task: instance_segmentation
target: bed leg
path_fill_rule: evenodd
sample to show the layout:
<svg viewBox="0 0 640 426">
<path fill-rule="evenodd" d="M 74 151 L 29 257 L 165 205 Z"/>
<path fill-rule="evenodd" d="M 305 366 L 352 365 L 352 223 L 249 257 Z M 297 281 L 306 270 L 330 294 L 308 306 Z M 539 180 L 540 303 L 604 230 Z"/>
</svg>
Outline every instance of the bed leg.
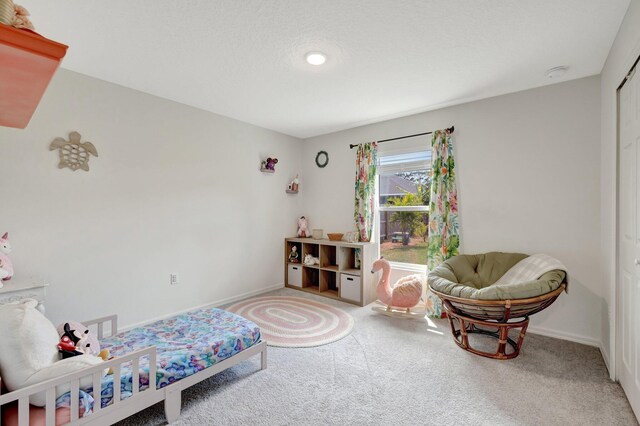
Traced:
<svg viewBox="0 0 640 426">
<path fill-rule="evenodd" d="M 265 370 L 267 367 L 267 348 L 265 347 L 263 351 L 261 353 L 261 370 Z"/>
<path fill-rule="evenodd" d="M 167 389 L 165 395 L 164 405 L 165 411 L 165 416 L 168 424 L 175 422 L 179 418 L 181 410 L 181 389 Z"/>
</svg>

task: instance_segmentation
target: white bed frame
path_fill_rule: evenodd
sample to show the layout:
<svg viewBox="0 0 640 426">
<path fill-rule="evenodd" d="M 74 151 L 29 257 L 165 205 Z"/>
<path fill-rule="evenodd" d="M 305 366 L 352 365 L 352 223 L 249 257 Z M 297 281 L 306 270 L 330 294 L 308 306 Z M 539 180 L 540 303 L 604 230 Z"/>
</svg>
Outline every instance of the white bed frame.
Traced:
<svg viewBox="0 0 640 426">
<path fill-rule="evenodd" d="M 55 387 L 69 384 L 71 397 L 71 425 L 111 425 L 163 400 L 167 423 L 172 423 L 178 419 L 181 409 L 181 391 L 194 385 L 257 354 L 261 354 L 261 370 L 267 369 L 267 342 L 261 341 L 251 347 L 229 358 L 199 372 L 160 389 L 152 385 L 141 391 L 139 387 L 139 372 L 140 358 L 149 356 L 149 378 L 156 376 L 156 348 L 152 346 L 132 352 L 124 356 L 115 358 L 104 363 L 18 390 L 0 396 L 0 407 L 18 400 L 19 426 L 29 426 L 29 396 L 43 392 L 46 396 L 46 426 L 55 426 Z M 100 403 L 94 403 L 92 414 L 79 418 L 79 400 L 80 380 L 89 377 L 93 377 L 93 399 L 100 402 L 101 381 L 102 373 L 107 368 L 112 368 L 114 372 L 114 393 L 112 402 L 103 409 Z M 123 364 L 132 362 L 133 384 L 132 395 L 124 400 L 120 400 L 120 372 Z M 111 323 L 109 336 L 117 335 L 117 316 L 115 315 L 84 322 L 85 326 L 97 329 L 98 340 L 104 338 L 104 324 Z"/>
</svg>

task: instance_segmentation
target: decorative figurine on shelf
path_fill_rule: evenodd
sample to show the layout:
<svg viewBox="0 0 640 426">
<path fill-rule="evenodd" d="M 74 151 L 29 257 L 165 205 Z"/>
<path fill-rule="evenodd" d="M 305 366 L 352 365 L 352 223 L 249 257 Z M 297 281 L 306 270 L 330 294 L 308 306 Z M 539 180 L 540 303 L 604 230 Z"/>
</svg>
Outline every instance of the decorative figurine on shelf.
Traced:
<svg viewBox="0 0 640 426">
<path fill-rule="evenodd" d="M 359 232 L 355 231 L 351 231 L 353 232 L 348 232 L 344 234 L 343 239 L 343 240 L 347 242 L 352 243 L 358 242 Z"/>
<path fill-rule="evenodd" d="M 311 234 L 308 228 L 308 224 L 307 219 L 303 215 L 298 221 L 298 226 L 297 237 L 302 237 L 306 238 L 311 237 Z"/>
<path fill-rule="evenodd" d="M 289 254 L 288 259 L 290 263 L 298 263 L 299 261 L 299 255 L 297 251 L 297 246 L 293 245 L 295 246 L 292 246 L 291 251 Z"/>
<path fill-rule="evenodd" d="M 0 239 L 0 288 L 4 287 L 2 281 L 7 281 L 11 279 L 14 274 L 13 266 L 8 254 L 12 251 L 11 246 L 8 240 L 8 233 L 6 232 Z"/>
<path fill-rule="evenodd" d="M 298 192 L 299 184 L 299 179 L 297 174 L 296 176 L 291 183 L 291 190 L 295 192 Z"/>
<path fill-rule="evenodd" d="M 275 166 L 278 162 L 278 159 L 269 157 L 264 161 L 262 163 L 262 170 L 273 172 L 275 171 Z"/>
<path fill-rule="evenodd" d="M 304 265 L 308 266 L 319 265 L 320 262 L 318 257 L 315 257 L 310 254 L 306 254 L 304 258 Z"/>
</svg>

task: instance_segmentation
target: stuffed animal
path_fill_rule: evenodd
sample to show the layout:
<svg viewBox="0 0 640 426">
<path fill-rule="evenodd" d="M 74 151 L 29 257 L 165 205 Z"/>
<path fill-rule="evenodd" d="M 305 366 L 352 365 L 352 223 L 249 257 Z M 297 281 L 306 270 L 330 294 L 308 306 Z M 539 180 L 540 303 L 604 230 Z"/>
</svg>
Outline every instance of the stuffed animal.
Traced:
<svg viewBox="0 0 640 426">
<path fill-rule="evenodd" d="M 13 267 L 12 263 L 10 259 L 7 255 L 12 251 L 11 246 L 8 240 L 8 233 L 5 233 L 0 239 L 0 288 L 4 287 L 3 286 L 2 281 L 8 281 L 13 277 L 14 273 Z"/>
<path fill-rule="evenodd" d="M 104 361 L 106 362 L 107 361 L 114 358 L 115 357 L 110 357 L 110 353 L 108 349 L 104 349 L 102 350 L 101 350 L 98 356 Z M 106 374 L 108 375 L 112 375 L 114 372 L 113 368 L 109 368 Z"/>
<path fill-rule="evenodd" d="M 419 274 L 406 276 L 399 279 L 392 288 L 390 284 L 391 265 L 387 260 L 381 257 L 373 263 L 371 273 L 375 273 L 380 270 L 384 271 L 376 288 L 376 292 L 379 300 L 388 307 L 384 311 L 388 313 L 393 313 L 392 307 L 405 309 L 405 314 L 411 314 L 410 309 L 414 307 L 420 302 L 423 291 L 423 283 L 425 279 L 424 275 Z M 422 316 L 425 316 L 423 311 Z"/>
<path fill-rule="evenodd" d="M 299 261 L 299 255 L 297 251 L 297 246 L 294 245 L 291 249 L 288 259 L 290 263 L 298 263 Z"/>
<path fill-rule="evenodd" d="M 104 360 L 91 355 L 80 355 L 64 361 L 60 360 L 60 356 L 57 348 L 60 338 L 55 326 L 36 308 L 38 301 L 33 299 L 22 299 L 16 302 L 0 305 L 0 364 L 2 368 L 2 383 L 10 392 L 52 379 L 59 378 L 64 375 L 81 371 L 85 368 L 102 364 Z M 31 404 L 41 407 L 46 404 L 46 392 L 40 392 L 24 397 L 29 399 Z M 60 383 L 55 390 L 56 399 L 69 391 L 69 383 Z M 92 386 L 93 376 L 80 376 L 80 388 L 85 389 Z"/>
<path fill-rule="evenodd" d="M 100 345 L 94 334 L 89 331 L 86 327 L 79 323 L 71 321 L 58 326 L 57 330 L 60 336 L 60 340 L 58 348 L 63 360 L 78 355 L 87 354 L 99 356 L 100 352 Z"/>
<path fill-rule="evenodd" d="M 269 157 L 264 162 L 264 169 L 268 170 L 275 171 L 275 166 L 278 162 L 278 159 Z"/>
<path fill-rule="evenodd" d="M 297 237 L 305 237 L 303 238 L 311 237 L 311 234 L 308 228 L 308 224 L 307 220 L 303 215 L 298 221 L 298 226 Z"/>
<path fill-rule="evenodd" d="M 304 258 L 304 264 L 308 266 L 319 265 L 319 258 L 317 257 L 315 257 L 310 254 L 306 254 Z"/>
</svg>

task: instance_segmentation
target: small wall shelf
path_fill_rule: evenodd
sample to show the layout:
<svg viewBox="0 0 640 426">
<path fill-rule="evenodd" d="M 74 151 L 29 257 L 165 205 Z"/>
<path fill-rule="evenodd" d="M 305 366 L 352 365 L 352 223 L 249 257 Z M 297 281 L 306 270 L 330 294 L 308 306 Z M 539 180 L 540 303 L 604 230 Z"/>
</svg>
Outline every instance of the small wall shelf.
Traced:
<svg viewBox="0 0 640 426">
<path fill-rule="evenodd" d="M 298 191 L 295 191 L 287 189 L 286 192 L 286 193 L 291 194 L 298 194 Z"/>
<path fill-rule="evenodd" d="M 268 169 L 264 168 L 261 167 L 260 171 L 264 173 L 275 173 L 275 170 Z"/>
<path fill-rule="evenodd" d="M 319 240 L 308 238 L 286 238 L 285 243 L 285 286 L 358 305 L 364 306 L 376 300 L 376 275 L 370 273 L 371 266 L 377 254 L 376 245 L 369 243 L 349 243 L 341 241 Z M 305 254 L 310 254 L 315 257 L 319 257 L 320 265 L 307 266 L 303 264 Z M 293 246 L 297 247 L 300 262 L 294 263 L 288 262 L 288 257 Z"/>
</svg>

